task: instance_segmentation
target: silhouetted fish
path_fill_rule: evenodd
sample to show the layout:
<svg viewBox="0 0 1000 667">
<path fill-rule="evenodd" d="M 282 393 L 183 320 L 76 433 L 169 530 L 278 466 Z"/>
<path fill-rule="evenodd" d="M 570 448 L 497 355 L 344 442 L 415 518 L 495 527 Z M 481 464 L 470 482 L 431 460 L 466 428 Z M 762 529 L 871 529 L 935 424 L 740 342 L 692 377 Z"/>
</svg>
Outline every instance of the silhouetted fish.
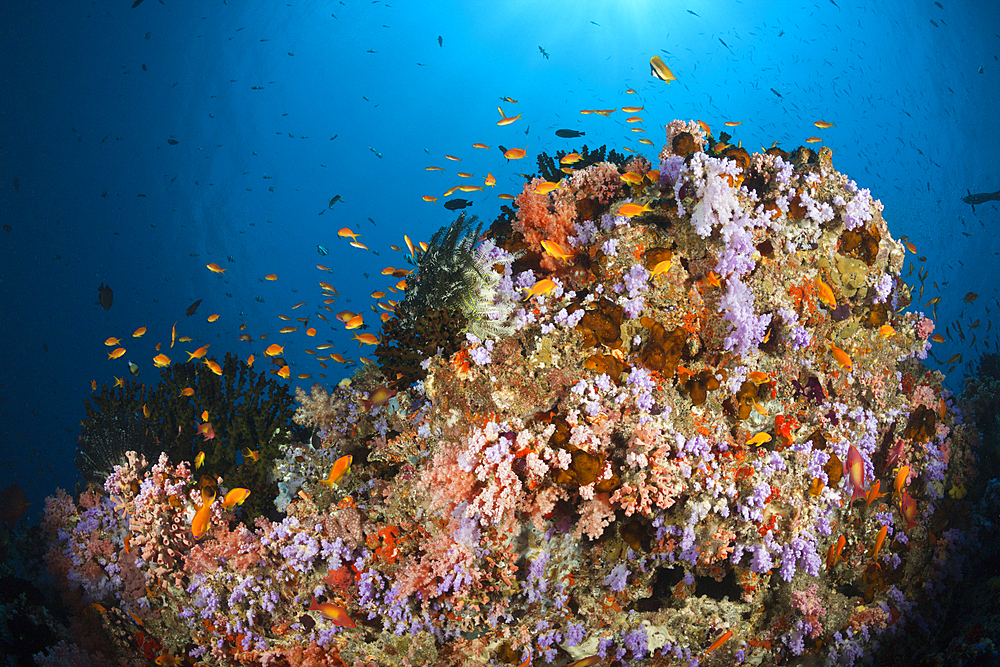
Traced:
<svg viewBox="0 0 1000 667">
<path fill-rule="evenodd" d="M 567 129 L 561 129 L 554 132 L 557 136 L 565 138 L 574 138 L 586 135 L 585 133 Z"/>
<path fill-rule="evenodd" d="M 197 309 L 201 303 L 203 299 L 199 299 L 191 304 L 186 310 L 185 312 L 188 317 L 194 315 Z"/>
<path fill-rule="evenodd" d="M 103 281 L 99 288 L 99 301 L 102 308 L 106 310 L 111 308 L 113 301 L 113 292 L 111 288 L 103 284 Z"/>
<path fill-rule="evenodd" d="M 473 201 L 457 198 L 447 201 L 444 205 L 445 208 L 452 211 L 456 210 L 463 209 L 473 204 Z"/>
</svg>

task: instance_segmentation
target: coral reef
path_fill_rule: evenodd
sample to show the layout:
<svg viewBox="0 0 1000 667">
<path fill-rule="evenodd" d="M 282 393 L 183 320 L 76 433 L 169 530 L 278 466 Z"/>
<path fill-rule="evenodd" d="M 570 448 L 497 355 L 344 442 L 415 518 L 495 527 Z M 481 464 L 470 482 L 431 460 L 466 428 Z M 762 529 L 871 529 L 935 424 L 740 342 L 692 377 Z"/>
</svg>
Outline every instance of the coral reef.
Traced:
<svg viewBox="0 0 1000 667">
<path fill-rule="evenodd" d="M 302 439 L 306 433 L 291 422 L 295 408 L 293 396 L 283 384 L 252 368 L 228 352 L 217 374 L 203 363 L 175 363 L 161 370 L 158 384 L 148 385 L 129 379 L 112 388 L 105 386 L 88 400 L 77 453 L 77 466 L 87 483 L 101 487 L 115 465 L 123 463 L 126 451 L 133 451 L 154 461 L 162 450 L 174 464 L 186 461 L 192 464 L 199 451 L 206 453 L 200 473 L 222 477 L 227 486 L 256 490 L 243 506 L 249 520 L 270 508 L 275 489 L 270 473 L 280 442 Z M 242 464 L 244 452 L 255 452 L 259 460 Z M 199 432 L 199 424 L 211 424 L 211 431 Z"/>
<path fill-rule="evenodd" d="M 670 122 L 657 169 L 637 158 L 622 166 L 599 160 L 545 178 L 559 186 L 544 194 L 533 178 L 486 241 L 464 216 L 434 236 L 377 353 L 380 362 L 331 390 L 299 391 L 294 424 L 314 431 L 309 443 L 277 442 L 269 459 L 276 487 L 261 494 L 287 515 L 243 525 L 221 503 L 230 481 L 216 468 L 200 479 L 169 450 L 155 460 L 132 454 L 75 504 L 65 493 L 50 499 L 46 514 L 50 568 L 122 652 L 152 645 L 163 662 L 190 658 L 205 664 L 378 665 L 558 664 L 595 656 L 609 664 L 795 664 L 818 657 L 850 666 L 884 642 L 922 624 L 916 601 L 944 589 L 966 540 L 953 524 L 962 490 L 974 483 L 977 430 L 963 419 L 940 374 L 924 367 L 934 323 L 920 313 L 902 312 L 911 299 L 899 275 L 905 251 L 890 235 L 879 202 L 832 166 L 830 149 L 753 153 L 714 140 L 704 123 Z M 351 471 L 334 481 L 330 468 L 347 455 Z M 199 514 L 209 526 L 198 540 L 190 529 Z"/>
</svg>

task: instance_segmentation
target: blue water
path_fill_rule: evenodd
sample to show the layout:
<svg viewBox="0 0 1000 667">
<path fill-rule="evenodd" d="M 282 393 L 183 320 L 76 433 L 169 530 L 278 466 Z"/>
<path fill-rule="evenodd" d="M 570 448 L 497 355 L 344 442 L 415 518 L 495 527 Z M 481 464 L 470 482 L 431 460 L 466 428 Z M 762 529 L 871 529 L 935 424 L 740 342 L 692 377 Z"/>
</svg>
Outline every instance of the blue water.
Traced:
<svg viewBox="0 0 1000 667">
<path fill-rule="evenodd" d="M 753 151 L 776 141 L 788 151 L 816 135 L 834 150 L 834 165 L 882 200 L 893 236 L 909 236 L 928 271 L 923 302 L 939 295 L 938 330 L 959 317 L 970 339 L 935 347 L 939 360 L 961 352 L 967 362 L 997 343 L 996 330 L 983 334 L 1000 303 L 993 274 L 1000 248 L 995 236 L 1000 208 L 994 201 L 971 209 L 962 195 L 999 190 L 1000 14 L 991 0 L 926 2 L 683 2 L 406 2 L 142 1 L 48 2 L 3 0 L 0 99 L 0 221 L 11 229 L 0 234 L 0 489 L 14 482 L 28 491 L 33 519 L 55 486 L 75 487 L 73 455 L 91 379 L 102 385 L 127 374 L 128 359 L 140 365 L 143 380 L 155 381 L 155 344 L 176 361 L 206 342 L 217 359 L 227 350 L 263 357 L 259 334 L 284 344 L 296 385 L 338 381 L 354 370 L 332 363 L 325 373 L 305 350 L 327 341 L 355 361 L 360 350 L 339 322 L 316 319 L 321 280 L 334 284 L 342 295 L 332 307 L 370 313 L 371 292 L 393 283 L 379 273 L 386 266 L 408 266 L 390 244 L 404 247 L 403 234 L 425 241 L 456 214 L 421 199 L 460 183 L 456 170 L 497 177 L 495 190 L 454 194 L 474 201 L 470 210 L 489 224 L 499 212 L 498 192 L 517 193 L 538 152 L 625 145 L 654 159 L 662 141 L 662 125 L 676 118 L 705 120 L 717 134 L 725 121 L 743 122 L 728 132 Z M 644 105 L 645 134 L 630 132 L 621 110 L 606 118 L 579 111 Z M 308 316 L 318 335 L 279 335 L 280 315 Z M 678 78 L 671 86 L 650 76 L 648 61 L 659 54 Z M 358 232 L 374 253 L 351 247 L 336 232 L 345 225 Z M 121 337 L 128 354 L 109 362 L 104 339 Z M 114 288 L 114 307 L 103 311 L 96 300 L 101 282 Z M 529 158 L 507 164 L 498 147 L 526 147 Z M 194 342 L 168 348 L 172 323 Z M 559 127 L 587 132 L 580 141 L 554 136 Z M 499 128 L 497 107 L 522 119 Z M 958 365 L 948 383 L 959 391 L 964 368 Z M 257 343 L 237 342 L 241 322 Z M 981 318 L 975 349 L 967 324 Z M 228 269 L 221 277 L 205 269 L 210 261 Z M 192 318 L 183 311 L 198 298 L 205 299 Z M 970 305 L 960 301 L 969 290 L 981 296 Z M 836 123 L 826 131 L 813 127 L 817 119 Z"/>
</svg>

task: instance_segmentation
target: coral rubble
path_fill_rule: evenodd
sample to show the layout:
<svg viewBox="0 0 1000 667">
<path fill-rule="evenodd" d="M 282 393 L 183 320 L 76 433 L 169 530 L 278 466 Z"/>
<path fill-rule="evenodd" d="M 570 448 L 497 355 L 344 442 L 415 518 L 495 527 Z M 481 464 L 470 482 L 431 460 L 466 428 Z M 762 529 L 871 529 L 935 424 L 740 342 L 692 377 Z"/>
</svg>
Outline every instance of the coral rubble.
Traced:
<svg viewBox="0 0 1000 667">
<path fill-rule="evenodd" d="M 531 179 L 488 241 L 464 218 L 436 235 L 378 352 L 381 366 L 367 367 L 339 387 L 300 392 L 295 424 L 314 429 L 312 441 L 279 443 L 271 457 L 282 519 L 239 524 L 220 501 L 227 487 L 217 471 L 199 481 L 184 460 L 131 456 L 76 504 L 65 493 L 50 499 L 45 518 L 52 544 L 48 562 L 74 600 L 114 638 L 108 654 L 149 646 L 166 659 L 192 658 L 204 664 L 383 665 L 561 664 L 597 655 L 608 664 L 785 664 L 809 653 L 851 665 L 879 637 L 901 632 L 916 599 L 935 586 L 958 537 L 947 530 L 949 501 L 974 478 L 975 430 L 961 421 L 940 374 L 923 367 L 934 323 L 919 313 L 903 312 L 910 296 L 899 276 L 905 251 L 889 234 L 879 202 L 832 166 L 830 149 L 753 153 L 716 141 L 702 123 L 670 122 L 657 169 L 638 157 L 623 165 L 594 160 L 547 188 L 561 174 L 551 159 L 539 159 L 547 180 Z M 213 497 L 207 534 L 198 541 L 189 531 L 193 516 Z M 324 479 L 334 462 L 350 454 L 351 470 L 335 484 Z"/>
</svg>

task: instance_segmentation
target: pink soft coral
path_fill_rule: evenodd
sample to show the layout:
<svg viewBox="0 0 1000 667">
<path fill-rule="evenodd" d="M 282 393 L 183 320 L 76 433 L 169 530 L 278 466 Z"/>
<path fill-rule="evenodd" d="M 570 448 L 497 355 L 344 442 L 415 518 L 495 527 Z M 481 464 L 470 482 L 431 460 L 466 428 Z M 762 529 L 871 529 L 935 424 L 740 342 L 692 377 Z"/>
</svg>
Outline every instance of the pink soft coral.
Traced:
<svg viewBox="0 0 1000 667">
<path fill-rule="evenodd" d="M 540 184 L 545 183 L 544 179 L 536 178 L 525 185 L 523 190 L 516 198 L 517 216 L 513 224 L 514 230 L 522 233 L 526 242 L 533 251 L 542 253 L 541 241 L 545 240 L 552 241 L 565 248 L 569 248 L 567 237 L 573 234 L 577 215 L 575 200 L 570 193 L 559 191 L 548 194 L 539 194 L 534 191 Z M 558 263 L 552 256 L 543 253 L 541 267 L 549 272 L 558 268 Z"/>
</svg>

